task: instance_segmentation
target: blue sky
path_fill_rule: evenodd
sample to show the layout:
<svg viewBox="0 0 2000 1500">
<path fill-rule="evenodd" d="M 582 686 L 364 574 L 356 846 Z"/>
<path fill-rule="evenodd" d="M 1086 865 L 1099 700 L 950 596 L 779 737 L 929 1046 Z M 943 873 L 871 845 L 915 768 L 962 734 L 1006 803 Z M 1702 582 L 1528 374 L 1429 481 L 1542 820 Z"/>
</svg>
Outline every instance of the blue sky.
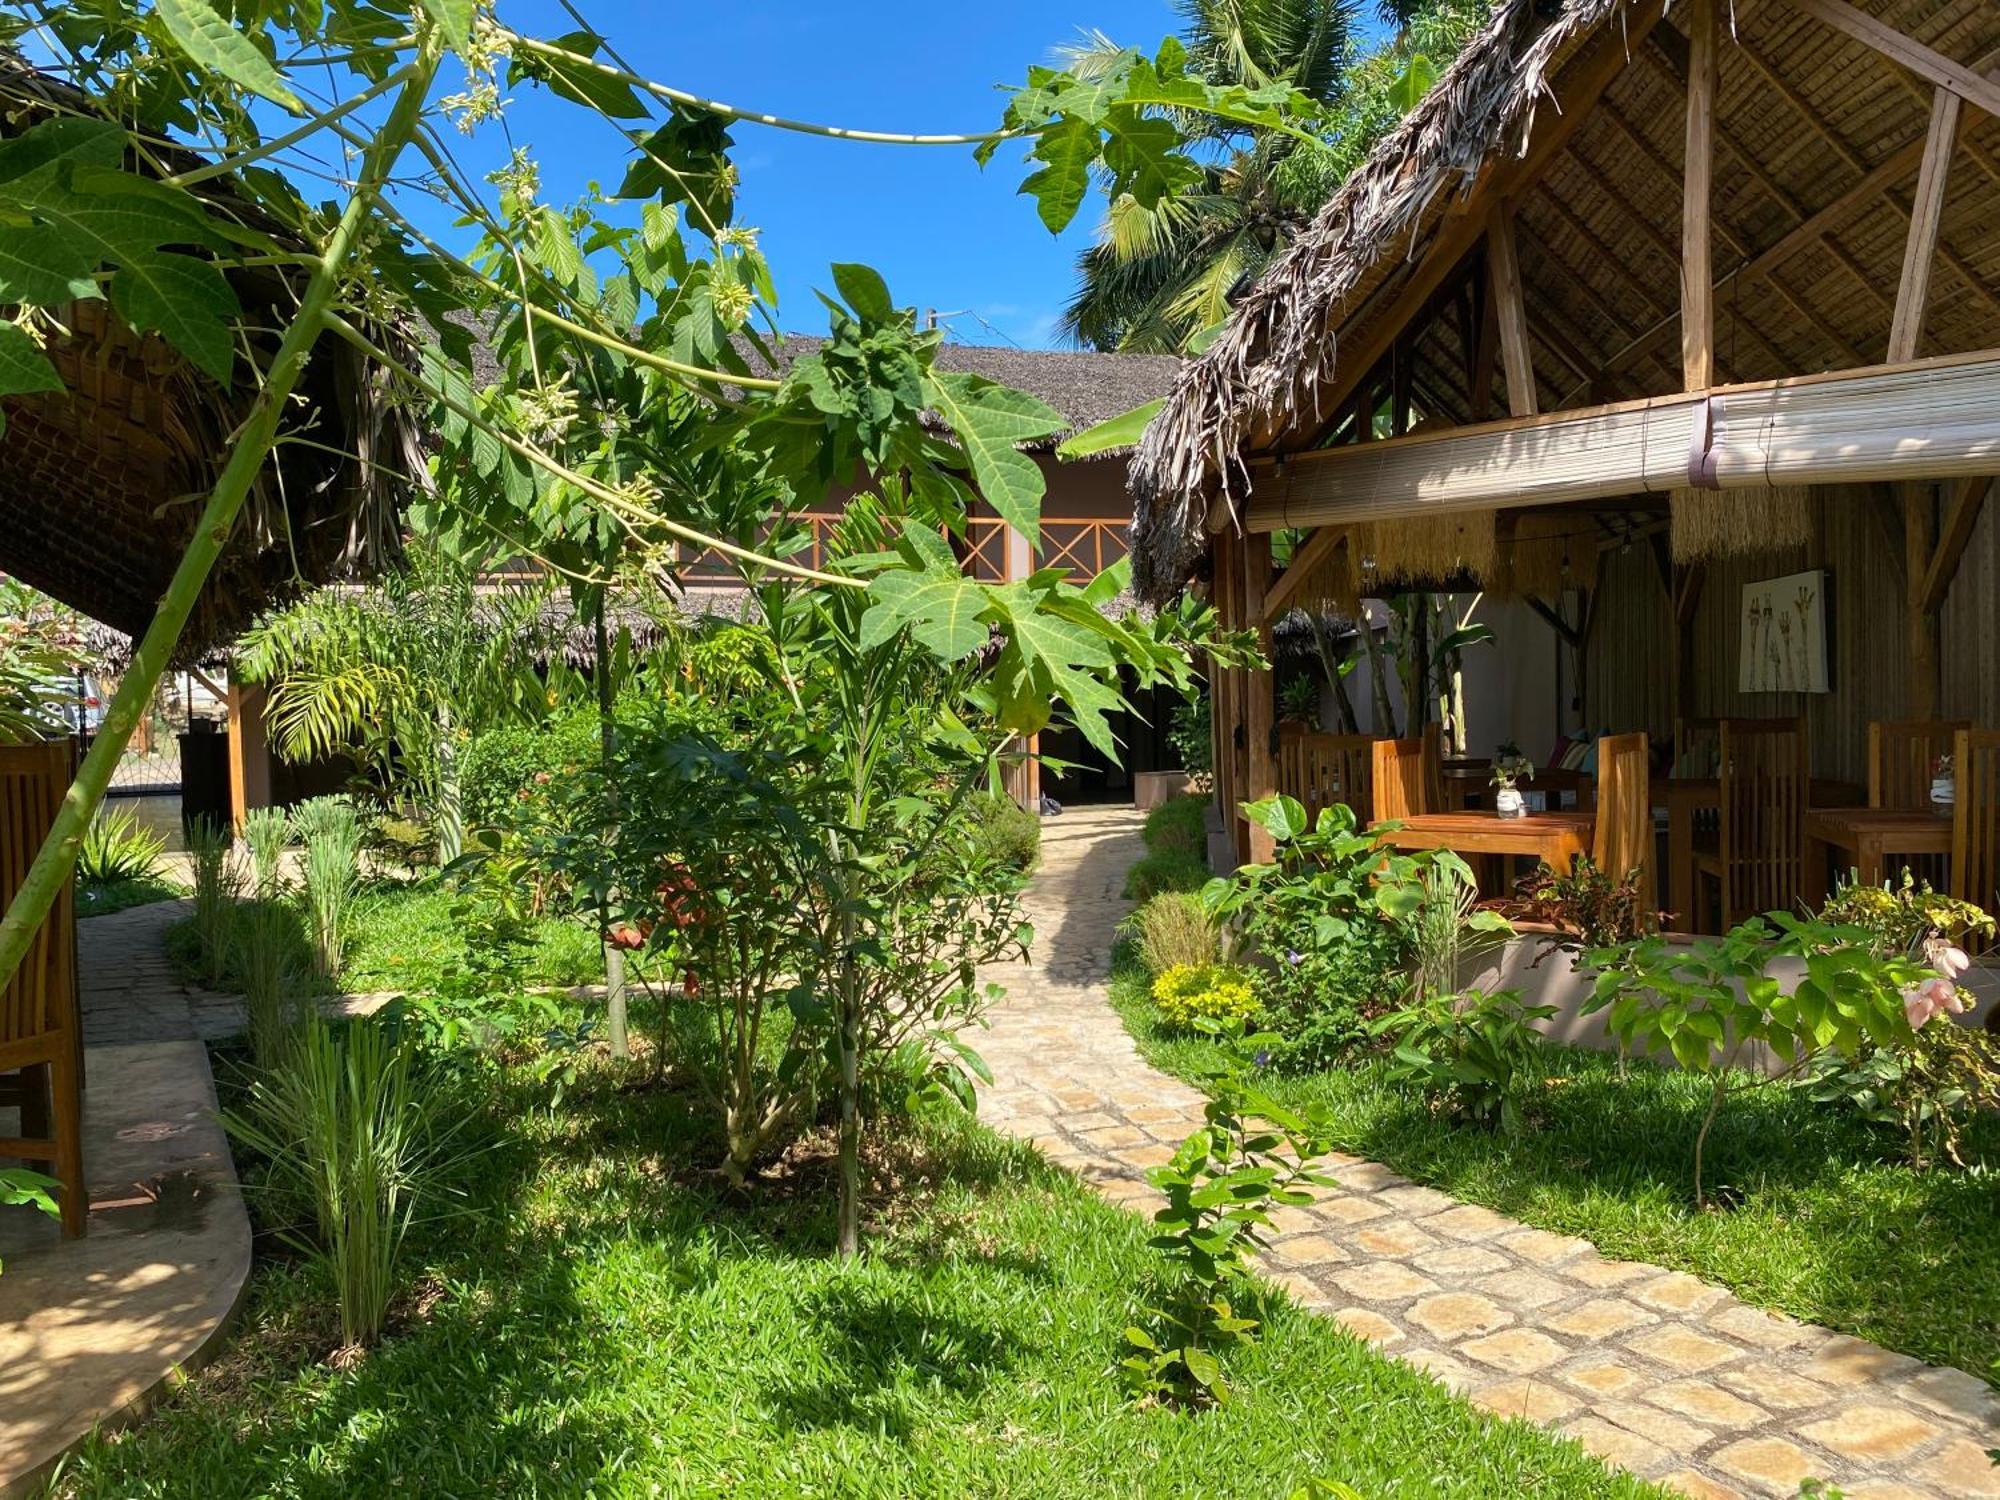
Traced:
<svg viewBox="0 0 2000 1500">
<path fill-rule="evenodd" d="M 1178 25 L 1167 0 L 878 0 L 870 4 L 772 0 L 696 4 L 577 2 L 595 28 L 646 76 L 740 107 L 849 127 L 928 132 L 991 130 L 1005 101 L 994 85 L 1021 82 L 1027 68 L 1084 28 L 1100 28 L 1118 42 L 1152 49 Z M 1006 147 L 982 172 L 966 147 L 885 147 L 822 139 L 742 123 L 733 130 L 742 185 L 736 221 L 758 227 L 778 280 L 781 325 L 789 331 L 819 331 L 826 325 L 812 289 L 831 285 L 825 268 L 836 260 L 862 260 L 882 271 L 899 303 L 957 313 L 950 326 L 959 342 L 1053 346 L 1055 319 L 1073 284 L 1073 262 L 1097 223 L 1098 207 L 1090 203 L 1060 240 L 1048 234 L 1017 187 L 1024 174 L 1019 147 Z M 614 187 L 622 171 L 621 141 L 608 128 L 528 84 L 512 92 L 508 128 L 541 160 L 545 200 L 563 202 L 594 177 Z M 528 34 L 553 37 L 575 28 L 554 0 L 503 0 L 502 19 Z M 465 166 L 484 172 L 504 159 L 507 146 L 496 124 L 455 147 Z"/>
</svg>

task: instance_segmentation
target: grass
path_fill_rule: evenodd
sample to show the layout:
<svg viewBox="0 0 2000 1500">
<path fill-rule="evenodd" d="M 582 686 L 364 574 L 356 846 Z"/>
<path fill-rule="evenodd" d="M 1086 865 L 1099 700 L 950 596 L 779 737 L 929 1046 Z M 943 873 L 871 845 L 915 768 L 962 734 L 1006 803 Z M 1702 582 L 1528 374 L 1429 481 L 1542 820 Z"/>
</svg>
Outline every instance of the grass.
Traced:
<svg viewBox="0 0 2000 1500">
<path fill-rule="evenodd" d="M 184 886 L 157 875 L 93 883 L 79 882 L 76 895 L 76 911 L 79 919 L 105 915 L 142 905 L 181 898 L 189 894 Z"/>
<path fill-rule="evenodd" d="M 466 936 L 451 912 L 457 896 L 435 875 L 412 881 L 379 880 L 364 887 L 355 904 L 338 988 L 350 993 L 432 988 L 450 966 L 465 961 Z M 550 917 L 540 923 L 523 980 L 530 985 L 564 986 L 602 981 L 603 965 L 595 931 L 578 922 Z M 166 952 L 185 977 L 199 978 L 198 943 L 190 921 L 181 921 L 167 929 Z M 310 949 L 302 921 L 294 921 L 297 966 L 310 970 Z M 220 986 L 224 991 L 239 992 L 242 986 L 232 963 Z"/>
<path fill-rule="evenodd" d="M 1614 1058 L 1582 1048 L 1550 1049 L 1551 1083 L 1530 1111 L 1531 1127 L 1514 1139 L 1433 1117 L 1423 1100 L 1388 1082 L 1378 1061 L 1273 1080 L 1281 1098 L 1326 1104 L 1335 1121 L 1339 1148 L 1382 1162 L 1411 1178 L 1549 1230 L 1588 1237 L 1607 1256 L 1657 1262 L 1729 1286 L 1748 1301 L 1993 1378 L 2000 1369 L 2000 1128 L 1990 1121 L 1972 1137 L 1985 1171 L 1913 1170 L 1884 1155 L 1894 1145 L 1855 1120 L 1780 1087 L 1756 1090 L 1727 1104 L 1709 1144 L 1710 1177 L 1728 1208 L 1700 1213 L 1691 1202 L 1691 1151 L 1707 1092 L 1700 1079 L 1638 1063 L 1621 1080 Z M 1165 1033 L 1138 965 L 1127 962 L 1113 982 L 1113 999 L 1150 1062 L 1186 1077 L 1212 1043 Z"/>
<path fill-rule="evenodd" d="M 707 1129 L 673 1091 L 619 1089 L 598 1071 L 551 1114 L 516 1076 L 493 1100 L 490 1143 L 464 1181 L 468 1212 L 419 1229 L 420 1291 L 397 1307 L 389 1340 L 352 1369 L 325 1363 L 338 1333 L 315 1275 L 299 1263 L 267 1261 L 254 1277 L 250 1313 L 233 1345 L 136 1430 L 87 1443 L 56 1488 L 64 1496 L 712 1496 L 1287 1496 L 1309 1477 L 1342 1478 L 1368 1496 L 1637 1496 L 1655 1493 L 1540 1430 L 1485 1418 L 1429 1380 L 1274 1296 L 1262 1301 L 1267 1337 L 1229 1366 L 1242 1395 L 1231 1407 L 1194 1414 L 1134 1406 L 1110 1376 L 1133 1298 L 1155 1266 L 1141 1219 L 1107 1205 L 1024 1147 L 965 1120 L 935 1120 L 899 1132 L 893 1155 L 879 1156 L 868 1254 L 852 1267 L 834 1262 L 830 1163 L 807 1154 L 753 1200 L 732 1194 L 698 1164 L 715 1154 Z"/>
</svg>

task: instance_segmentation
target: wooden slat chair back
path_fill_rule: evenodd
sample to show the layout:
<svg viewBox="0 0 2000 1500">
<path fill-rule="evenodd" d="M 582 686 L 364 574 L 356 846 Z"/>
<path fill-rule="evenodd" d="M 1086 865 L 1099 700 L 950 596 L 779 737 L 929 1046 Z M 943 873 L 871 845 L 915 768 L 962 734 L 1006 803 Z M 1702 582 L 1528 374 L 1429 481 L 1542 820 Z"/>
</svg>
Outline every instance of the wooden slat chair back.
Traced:
<svg viewBox="0 0 2000 1500">
<path fill-rule="evenodd" d="M 1287 730 L 1280 738 L 1278 790 L 1299 800 L 1315 823 L 1321 810 L 1335 803 L 1347 803 L 1363 826 L 1373 818 L 1372 771 L 1374 741 L 1367 736 L 1334 734 L 1314 731 Z"/>
<path fill-rule="evenodd" d="M 1432 725 L 1421 736 L 1399 740 L 1373 740 L 1371 785 L 1374 820 L 1397 820 L 1443 810 L 1441 736 L 1438 726 Z"/>
<path fill-rule="evenodd" d="M 1598 741 L 1592 858 L 1600 871 L 1616 881 L 1637 870 L 1640 878 L 1641 911 L 1656 912 L 1655 842 L 1652 810 L 1649 739 L 1644 732 L 1603 737 Z"/>
<path fill-rule="evenodd" d="M 1952 896 L 1992 912 L 2000 911 L 2000 731 L 1960 729 L 1954 736 L 1952 753 L 1954 782 L 1952 876 Z"/>
<path fill-rule="evenodd" d="M 1973 728 L 1970 721 L 1918 720 L 1914 721 L 1870 722 L 1868 734 L 1868 805 L 1873 809 L 1922 810 L 1931 807 L 1932 768 L 1940 758 L 1952 753 L 1955 733 Z"/>
<path fill-rule="evenodd" d="M 19 1135 L 0 1138 L 0 1154 L 45 1163 L 61 1184 L 60 1204 L 65 1235 L 83 1234 L 88 1210 L 81 1149 L 82 1054 L 76 973 L 73 882 L 66 882 L 13 978 L 0 993 L 0 1074 L 15 1074 L 7 1093 L 22 1113 Z M 69 740 L 0 747 L 0 909 L 13 900 L 55 818 L 73 773 L 74 751 Z"/>
<path fill-rule="evenodd" d="M 1803 717 L 1759 720 L 1727 719 L 1719 727 L 1720 769 L 1719 843 L 1715 864 L 1720 886 L 1720 921 L 1725 930 L 1755 914 L 1796 907 L 1803 869 L 1804 821 L 1810 786 L 1808 747 Z"/>
</svg>

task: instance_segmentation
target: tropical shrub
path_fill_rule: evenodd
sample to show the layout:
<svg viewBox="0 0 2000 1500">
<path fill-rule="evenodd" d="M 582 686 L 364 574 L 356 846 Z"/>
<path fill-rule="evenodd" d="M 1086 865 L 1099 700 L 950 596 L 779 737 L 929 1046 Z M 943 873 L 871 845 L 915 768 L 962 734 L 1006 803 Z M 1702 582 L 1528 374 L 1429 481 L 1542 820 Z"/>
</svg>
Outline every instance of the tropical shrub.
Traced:
<svg viewBox="0 0 2000 1500">
<path fill-rule="evenodd" d="M 1366 1038 L 1368 1022 L 1395 1007 L 1406 987 L 1412 940 L 1411 921 L 1425 897 L 1424 873 L 1457 857 L 1430 851 L 1403 853 L 1384 847 L 1375 834 L 1360 830 L 1351 809 L 1337 803 L 1309 824 L 1302 803 L 1280 796 L 1247 805 L 1244 812 L 1273 835 L 1276 846 L 1273 863 L 1247 866 L 1204 887 L 1203 898 L 1239 947 L 1246 946 L 1264 959 L 1257 983 L 1266 1025 L 1283 1038 L 1274 1055 L 1287 1066 L 1320 1067 Z"/>
<path fill-rule="evenodd" d="M 1144 903 L 1162 892 L 1197 892 L 1211 880 L 1212 872 L 1204 857 L 1179 849 L 1166 849 L 1145 854 L 1127 869 L 1122 891 L 1128 899 Z"/>
<path fill-rule="evenodd" d="M 1218 923 L 1197 892 L 1171 891 L 1158 893 L 1134 910 L 1121 926 L 1133 940 L 1140 959 L 1149 974 L 1158 975 L 1176 966 L 1201 966 L 1213 964 L 1219 955 L 1220 932 Z"/>
<path fill-rule="evenodd" d="M 504 827 L 512 822 L 518 804 L 541 795 L 554 778 L 575 774 L 580 768 L 598 765 L 602 755 L 602 728 L 595 708 L 580 708 L 554 714 L 543 724 L 522 723 L 497 726 L 475 735 L 467 744 L 459 763 L 462 804 L 467 828 Z"/>
<path fill-rule="evenodd" d="M 1445 997 L 1456 992 L 1463 965 L 1469 957 L 1504 940 L 1513 930 L 1511 924 L 1497 913 L 1478 907 L 1478 892 L 1469 868 L 1451 851 L 1440 851 L 1435 860 L 1419 868 L 1415 877 L 1421 897 L 1407 921 L 1413 991 L 1421 998 Z"/>
<path fill-rule="evenodd" d="M 192 922 L 202 978 L 211 987 L 221 984 L 227 972 L 231 955 L 234 915 L 247 885 L 228 827 L 197 817 L 186 826 L 193 889 Z"/>
<path fill-rule="evenodd" d="M 1694 1140 L 1693 1185 L 1697 1205 L 1707 1206 L 1702 1155 L 1716 1116 L 1730 1094 L 1802 1075 L 1823 1052 L 1853 1057 L 1865 1042 L 1903 1046 L 1930 1012 L 1917 1013 L 1921 986 L 1938 976 L 1909 960 L 1877 953 L 1863 930 L 1773 913 L 1743 922 L 1719 939 L 1674 944 L 1655 934 L 1630 944 L 1591 950 L 1586 961 L 1598 971 L 1583 1014 L 1605 1013 L 1608 1032 L 1627 1050 L 1669 1055 L 1683 1068 L 1711 1079 L 1710 1101 Z M 1789 994 L 1766 971 L 1780 957 L 1802 961 L 1805 974 Z M 1764 1048 L 1779 1066 L 1774 1073 L 1743 1069 Z"/>
<path fill-rule="evenodd" d="M 1978 939 L 1991 940 L 1995 932 L 1995 919 L 1979 907 L 1934 891 L 1927 882 L 1917 882 L 1906 867 L 1898 883 L 1869 886 L 1852 879 L 1840 881 L 1820 912 L 1822 921 L 1859 928 L 1868 934 L 1878 952 L 1915 955 L 1929 945 L 1942 941 L 1968 948 Z"/>
<path fill-rule="evenodd" d="M 242 838 L 251 855 L 255 892 L 259 900 L 272 901 L 282 892 L 282 858 L 292 834 L 291 821 L 284 809 L 277 807 L 264 807 L 246 810 L 242 822 Z"/>
<path fill-rule="evenodd" d="M 975 857 L 1025 875 L 1035 867 L 1040 853 L 1041 824 L 1038 816 L 1022 808 L 1009 797 L 997 793 L 977 792 L 967 798 L 966 814 L 968 831 Z"/>
<path fill-rule="evenodd" d="M 403 1242 L 420 1209 L 434 1208 L 460 1122 L 441 1073 L 390 1025 L 368 1020 L 335 1025 L 312 1011 L 272 1064 L 252 1077 L 244 1103 L 224 1117 L 236 1139 L 268 1160 L 260 1186 L 281 1204 L 301 1204 L 310 1221 L 283 1228 L 284 1237 L 324 1269 L 337 1296 L 343 1345 L 358 1350 L 378 1340 L 400 1286 Z"/>
<path fill-rule="evenodd" d="M 1175 706 L 1171 712 L 1167 737 L 1183 768 L 1199 790 L 1207 791 L 1213 782 L 1212 707 L 1208 689 L 1204 686 L 1186 701 Z"/>
<path fill-rule="evenodd" d="M 1498 1125 L 1512 1133 L 1522 1127 L 1522 1101 L 1543 1078 L 1543 1040 L 1531 1022 L 1554 1016 L 1554 1006 L 1526 1004 L 1515 990 L 1444 995 L 1420 989 L 1413 1004 L 1376 1020 L 1370 1029 L 1391 1043 L 1388 1077 L 1411 1085 L 1459 1119 L 1483 1126 Z"/>
<path fill-rule="evenodd" d="M 1169 798 L 1150 810 L 1144 819 L 1142 836 L 1148 850 L 1153 852 L 1182 851 L 1206 859 L 1208 844 L 1207 826 L 1209 799 L 1200 795 L 1184 794 Z"/>
<path fill-rule="evenodd" d="M 320 797 L 306 800 L 291 811 L 292 830 L 302 846 L 302 893 L 307 929 L 319 975 L 330 980 L 338 977 L 347 946 L 353 906 L 360 887 L 361 820 L 351 801 L 340 797 Z"/>
<path fill-rule="evenodd" d="M 1647 909 L 1641 897 L 1641 871 L 1634 870 L 1618 877 L 1599 869 L 1587 853 L 1578 855 L 1567 873 L 1557 872 L 1544 863 L 1518 883 L 1515 900 L 1496 904 L 1515 920 L 1541 923 L 1558 928 L 1566 941 L 1588 949 L 1632 941 L 1659 928 L 1660 912 Z"/>
<path fill-rule="evenodd" d="M 76 878 L 87 886 L 157 879 L 168 843 L 166 836 L 141 824 L 134 809 L 123 807 L 114 809 L 102 808 L 88 826 L 77 856 Z"/>
<path fill-rule="evenodd" d="M 1230 1295 L 1246 1282 L 1249 1255 L 1266 1243 L 1274 1208 L 1311 1202 L 1310 1186 L 1330 1182 L 1314 1165 L 1330 1149 L 1330 1125 L 1321 1107 L 1295 1110 L 1255 1083 L 1252 1060 L 1270 1040 L 1211 1022 L 1208 1029 L 1232 1042 L 1203 1067 L 1198 1082 L 1208 1096 L 1204 1124 L 1183 1141 L 1169 1162 L 1148 1172 L 1148 1179 L 1168 1200 L 1152 1217 L 1158 1232 L 1150 1243 L 1166 1258 L 1169 1278 L 1159 1305 L 1142 1309 L 1141 1318 L 1126 1330 L 1127 1355 L 1121 1365 L 1136 1395 L 1183 1402 L 1226 1402 L 1230 1396 L 1218 1355 L 1256 1338 L 1258 1324 L 1237 1312 Z"/>
<path fill-rule="evenodd" d="M 1254 1018 L 1260 1008 L 1249 971 L 1230 965 L 1211 963 L 1200 965 L 1174 965 L 1155 976 L 1149 992 L 1167 1025 L 1185 1029 L 1199 1029 L 1202 1022 L 1241 1024 Z"/>
</svg>

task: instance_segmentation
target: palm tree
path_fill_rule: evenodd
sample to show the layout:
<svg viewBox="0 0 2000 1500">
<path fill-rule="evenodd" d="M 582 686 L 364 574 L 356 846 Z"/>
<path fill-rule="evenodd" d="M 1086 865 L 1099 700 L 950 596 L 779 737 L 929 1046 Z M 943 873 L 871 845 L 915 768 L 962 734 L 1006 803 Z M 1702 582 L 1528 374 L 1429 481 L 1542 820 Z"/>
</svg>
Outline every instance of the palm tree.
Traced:
<svg viewBox="0 0 2000 1500">
<path fill-rule="evenodd" d="M 1061 319 L 1064 332 L 1079 344 L 1106 350 L 1179 353 L 1198 335 L 1222 321 L 1233 304 L 1313 217 L 1376 138 L 1408 107 L 1407 82 L 1435 76 L 1429 57 L 1453 52 L 1485 14 L 1488 0 L 1378 0 L 1376 11 L 1396 32 L 1391 44 L 1363 57 L 1352 48 L 1361 0 L 1180 0 L 1190 71 L 1220 84 L 1286 84 L 1318 101 L 1329 112 L 1325 146 L 1208 119 L 1185 127 L 1210 135 L 1217 152 L 1198 183 L 1148 209 L 1126 196 L 1112 201 L 1098 239 L 1079 259 L 1080 283 Z M 1067 62 L 1080 72 L 1103 66 L 1117 50 L 1098 34 L 1069 52 Z"/>
</svg>

